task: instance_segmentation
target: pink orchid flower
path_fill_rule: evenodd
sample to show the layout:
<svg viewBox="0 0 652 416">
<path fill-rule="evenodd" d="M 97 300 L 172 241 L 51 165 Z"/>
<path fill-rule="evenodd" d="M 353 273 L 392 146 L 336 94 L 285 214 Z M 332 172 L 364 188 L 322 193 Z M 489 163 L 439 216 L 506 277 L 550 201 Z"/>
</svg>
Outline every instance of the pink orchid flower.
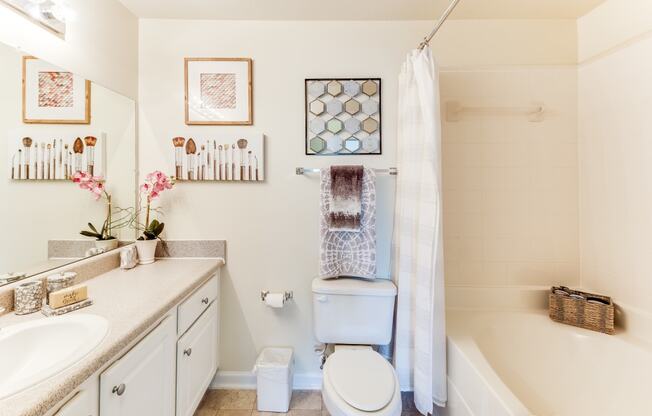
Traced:
<svg viewBox="0 0 652 416">
<path fill-rule="evenodd" d="M 81 189 L 89 190 L 94 196 L 95 200 L 99 200 L 103 194 L 106 194 L 103 182 L 103 177 L 99 176 L 94 176 L 88 173 L 84 172 L 76 172 L 73 176 L 72 180 L 74 183 L 78 183 Z"/>
<path fill-rule="evenodd" d="M 145 183 L 140 186 L 140 192 L 146 196 L 149 201 L 155 199 L 164 191 L 173 188 L 173 184 L 167 175 L 160 171 L 155 171 L 146 175 L 145 179 Z"/>
</svg>

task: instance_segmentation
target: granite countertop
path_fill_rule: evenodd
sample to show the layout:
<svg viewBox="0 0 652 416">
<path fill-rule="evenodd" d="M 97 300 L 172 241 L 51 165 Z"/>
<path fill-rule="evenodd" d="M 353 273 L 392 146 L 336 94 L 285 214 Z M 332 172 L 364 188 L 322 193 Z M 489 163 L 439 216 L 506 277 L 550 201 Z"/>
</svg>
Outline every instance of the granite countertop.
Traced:
<svg viewBox="0 0 652 416">
<path fill-rule="evenodd" d="M 161 259 L 150 265 L 139 266 L 130 270 L 115 269 L 84 282 L 88 287 L 89 297 L 93 299 L 94 304 L 71 314 L 94 314 L 106 318 L 109 323 L 109 330 L 103 341 L 94 349 L 75 364 L 62 372 L 28 389 L 0 401 L 0 416 L 42 416 L 103 366 L 111 361 L 127 346 L 141 335 L 167 312 L 212 276 L 224 263 L 224 259 Z M 0 328 L 16 323 L 45 318 L 41 313 L 19 316 L 12 313 L 0 317 Z"/>
</svg>

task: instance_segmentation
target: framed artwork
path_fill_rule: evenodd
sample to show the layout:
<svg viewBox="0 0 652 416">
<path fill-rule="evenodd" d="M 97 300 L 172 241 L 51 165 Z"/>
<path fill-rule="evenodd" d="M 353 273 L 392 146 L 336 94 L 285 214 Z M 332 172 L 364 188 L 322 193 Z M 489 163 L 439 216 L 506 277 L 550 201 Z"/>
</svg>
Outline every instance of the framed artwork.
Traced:
<svg viewBox="0 0 652 416">
<path fill-rule="evenodd" d="M 248 58 L 185 58 L 185 124 L 190 125 L 253 125 L 252 80 L 252 59 Z"/>
<path fill-rule="evenodd" d="M 29 124 L 90 124 L 91 118 L 90 100 L 91 96 L 91 82 L 73 73 L 61 69 L 47 62 L 31 56 L 23 56 L 22 85 L 22 104 L 23 122 Z"/>
<path fill-rule="evenodd" d="M 381 99 L 381 78 L 331 78 L 327 79 L 305 79 L 305 155 L 329 155 L 333 156 L 348 155 L 378 155 L 382 154 Z"/>
<path fill-rule="evenodd" d="M 174 153 L 174 176 L 177 181 L 244 182 L 260 182 L 265 180 L 265 168 L 264 135 L 260 133 L 250 133 L 246 135 L 231 136 L 216 138 L 214 134 L 206 137 L 173 137 L 171 142 Z"/>
</svg>

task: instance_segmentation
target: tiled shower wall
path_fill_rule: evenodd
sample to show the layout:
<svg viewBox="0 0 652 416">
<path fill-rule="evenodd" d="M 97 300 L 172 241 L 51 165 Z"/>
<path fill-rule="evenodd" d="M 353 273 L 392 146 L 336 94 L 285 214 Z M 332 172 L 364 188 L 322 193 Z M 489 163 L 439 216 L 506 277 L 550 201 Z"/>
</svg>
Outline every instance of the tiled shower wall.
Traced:
<svg viewBox="0 0 652 416">
<path fill-rule="evenodd" d="M 443 162 L 446 280 L 448 285 L 472 285 L 477 286 L 579 284 L 578 255 L 578 173 L 577 150 L 577 72 L 574 66 L 545 66 L 470 70 L 444 69 L 441 74 L 441 90 L 443 118 Z M 481 111 L 461 115 L 459 121 L 447 120 L 446 109 L 449 102 L 458 102 L 465 107 L 480 107 Z M 540 103 L 546 107 L 544 121 L 532 123 L 523 111 Z M 505 111 L 504 108 L 522 109 Z"/>
</svg>

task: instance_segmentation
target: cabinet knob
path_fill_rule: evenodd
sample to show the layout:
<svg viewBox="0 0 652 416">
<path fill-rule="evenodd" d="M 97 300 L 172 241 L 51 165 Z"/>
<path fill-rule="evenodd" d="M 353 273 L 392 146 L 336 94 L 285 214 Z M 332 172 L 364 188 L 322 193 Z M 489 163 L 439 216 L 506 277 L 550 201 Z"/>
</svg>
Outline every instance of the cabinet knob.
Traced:
<svg viewBox="0 0 652 416">
<path fill-rule="evenodd" d="M 189 357 L 191 356 L 192 352 L 192 348 L 188 348 L 183 351 L 183 354 L 188 356 Z"/>
<path fill-rule="evenodd" d="M 209 298 L 207 297 L 204 298 L 200 301 L 205 304 L 208 304 L 209 302 Z"/>
<path fill-rule="evenodd" d="M 115 386 L 113 387 L 112 392 L 113 393 L 119 395 L 117 396 L 121 396 L 124 393 L 126 389 L 126 385 L 123 383 L 119 384 L 121 385 Z"/>
</svg>

